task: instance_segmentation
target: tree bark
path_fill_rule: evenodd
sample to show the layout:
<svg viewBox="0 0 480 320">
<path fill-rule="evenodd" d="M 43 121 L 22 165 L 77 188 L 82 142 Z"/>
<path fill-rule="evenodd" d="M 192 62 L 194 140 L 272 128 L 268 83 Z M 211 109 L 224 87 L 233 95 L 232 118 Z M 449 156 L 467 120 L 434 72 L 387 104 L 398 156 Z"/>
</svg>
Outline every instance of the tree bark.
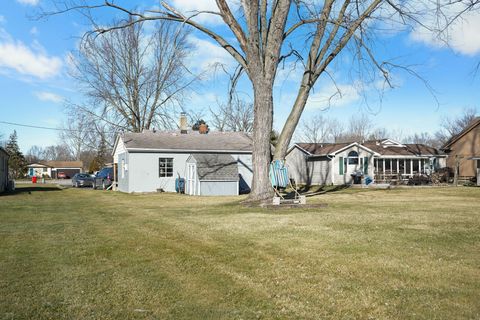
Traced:
<svg viewBox="0 0 480 320">
<path fill-rule="evenodd" d="M 305 84 L 305 79 L 302 83 L 293 106 L 285 124 L 278 139 L 274 155 L 274 159 L 278 159 L 280 160 L 285 158 L 287 151 L 295 130 L 297 126 L 306 104 L 311 88 L 308 84 Z"/>
<path fill-rule="evenodd" d="M 249 200 L 254 201 L 261 201 L 270 198 L 272 194 L 272 190 L 269 179 L 269 166 L 271 159 L 270 135 L 272 130 L 273 122 L 273 101 L 272 90 L 273 84 L 267 84 L 266 81 L 259 81 L 254 84 L 254 107 L 255 115 L 253 127 L 253 154 L 252 158 L 253 166 L 253 182 L 251 192 L 249 196 Z"/>
</svg>

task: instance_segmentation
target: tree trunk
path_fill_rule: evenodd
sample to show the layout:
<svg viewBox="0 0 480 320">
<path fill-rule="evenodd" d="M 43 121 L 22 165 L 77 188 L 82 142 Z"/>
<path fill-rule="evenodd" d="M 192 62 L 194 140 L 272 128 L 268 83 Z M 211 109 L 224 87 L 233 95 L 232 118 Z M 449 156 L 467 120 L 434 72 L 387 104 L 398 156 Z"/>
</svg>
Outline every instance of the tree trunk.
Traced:
<svg viewBox="0 0 480 320">
<path fill-rule="evenodd" d="M 292 109 L 287 119 L 280 135 L 277 142 L 274 155 L 274 159 L 284 159 L 285 157 L 294 132 L 297 126 L 306 104 L 309 94 L 311 87 L 304 83 L 303 82 L 300 88 L 296 99 Z"/>
<path fill-rule="evenodd" d="M 253 180 L 252 189 L 248 199 L 252 201 L 265 200 L 271 197 L 272 191 L 270 184 L 268 171 L 271 160 L 270 135 L 272 130 L 273 122 L 273 109 L 272 84 L 259 83 L 261 84 L 254 84 L 254 113 L 253 136 Z"/>
</svg>

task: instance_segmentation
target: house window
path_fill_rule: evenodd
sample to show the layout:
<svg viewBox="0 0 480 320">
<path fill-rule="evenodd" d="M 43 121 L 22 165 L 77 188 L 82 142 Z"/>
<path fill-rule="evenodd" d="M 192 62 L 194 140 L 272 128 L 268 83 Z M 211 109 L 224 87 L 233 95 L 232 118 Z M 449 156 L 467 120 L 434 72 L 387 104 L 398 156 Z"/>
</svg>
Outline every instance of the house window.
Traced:
<svg viewBox="0 0 480 320">
<path fill-rule="evenodd" d="M 121 178 L 124 179 L 125 177 L 125 161 L 126 160 L 122 159 L 121 164 Z"/>
<path fill-rule="evenodd" d="M 419 173 L 419 161 L 420 160 L 416 159 L 411 160 L 413 161 L 413 172 L 411 173 Z"/>
<path fill-rule="evenodd" d="M 411 161 L 413 160 L 408 159 L 406 160 L 405 161 L 406 174 L 412 174 L 412 163 Z"/>
<path fill-rule="evenodd" d="M 383 160 L 385 161 L 385 171 L 389 173 L 391 173 L 392 168 L 391 167 L 391 159 L 387 159 Z"/>
<path fill-rule="evenodd" d="M 173 175 L 173 158 L 159 158 L 159 177 L 172 177 Z"/>
<path fill-rule="evenodd" d="M 352 151 L 348 153 L 348 164 L 351 165 L 358 165 L 359 163 L 358 153 L 356 151 Z"/>
<path fill-rule="evenodd" d="M 392 159 L 392 173 L 398 173 L 398 163 L 396 159 Z"/>
<path fill-rule="evenodd" d="M 403 160 L 399 160 L 399 172 L 400 174 L 404 174 L 406 172 L 405 167 L 405 160 L 401 159 Z"/>
</svg>

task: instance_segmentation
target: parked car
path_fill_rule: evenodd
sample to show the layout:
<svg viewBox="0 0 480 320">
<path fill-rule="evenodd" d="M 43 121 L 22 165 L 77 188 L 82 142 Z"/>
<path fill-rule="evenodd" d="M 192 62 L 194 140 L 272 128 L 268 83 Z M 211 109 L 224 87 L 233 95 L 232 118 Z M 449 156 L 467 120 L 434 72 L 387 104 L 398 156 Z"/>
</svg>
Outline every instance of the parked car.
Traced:
<svg viewBox="0 0 480 320">
<path fill-rule="evenodd" d="M 92 186 L 93 184 L 93 179 L 89 174 L 83 173 L 78 173 L 74 175 L 72 179 L 72 186 L 75 187 L 80 188 L 78 187 Z"/>
<path fill-rule="evenodd" d="M 113 167 L 107 167 L 103 168 L 97 173 L 93 179 L 93 183 L 92 188 L 96 190 L 98 186 L 101 186 L 103 190 L 104 190 L 111 186 L 114 178 L 113 169 Z"/>
<path fill-rule="evenodd" d="M 67 179 L 68 177 L 65 172 L 58 172 L 57 177 L 59 179 Z"/>
</svg>

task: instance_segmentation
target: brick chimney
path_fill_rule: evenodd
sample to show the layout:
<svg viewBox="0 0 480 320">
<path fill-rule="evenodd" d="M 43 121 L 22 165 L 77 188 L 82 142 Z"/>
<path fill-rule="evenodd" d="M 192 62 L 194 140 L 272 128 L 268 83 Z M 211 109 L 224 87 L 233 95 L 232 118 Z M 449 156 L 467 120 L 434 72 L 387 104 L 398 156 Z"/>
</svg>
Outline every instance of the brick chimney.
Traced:
<svg viewBox="0 0 480 320">
<path fill-rule="evenodd" d="M 199 129 L 199 133 L 202 134 L 207 134 L 208 132 L 208 126 L 205 124 L 200 124 Z"/>
<path fill-rule="evenodd" d="M 185 112 L 181 112 L 180 117 L 180 125 L 179 123 L 180 129 L 180 133 L 183 134 L 187 134 L 188 132 L 187 117 Z"/>
</svg>

